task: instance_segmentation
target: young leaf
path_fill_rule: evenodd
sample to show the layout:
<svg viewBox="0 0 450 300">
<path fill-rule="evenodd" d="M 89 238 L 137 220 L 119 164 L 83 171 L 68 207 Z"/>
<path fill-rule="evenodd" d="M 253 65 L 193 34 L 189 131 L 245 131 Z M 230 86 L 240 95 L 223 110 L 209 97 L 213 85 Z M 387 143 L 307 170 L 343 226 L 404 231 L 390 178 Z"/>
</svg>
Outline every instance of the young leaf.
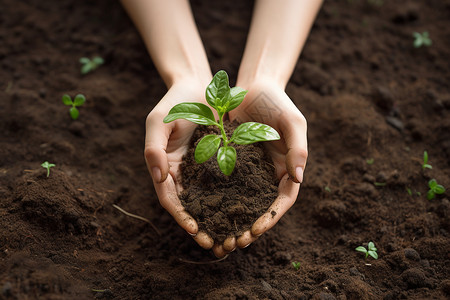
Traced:
<svg viewBox="0 0 450 300">
<path fill-rule="evenodd" d="M 368 255 L 369 255 L 375 259 L 378 259 L 378 255 L 376 251 L 375 253 L 376 250 L 372 251 L 368 251 Z"/>
<path fill-rule="evenodd" d="M 424 165 L 428 163 L 428 155 L 427 151 L 424 151 L 423 156 L 423 161 Z"/>
<path fill-rule="evenodd" d="M 91 64 L 90 62 L 85 64 L 84 64 L 81 69 L 81 73 L 84 75 L 88 73 L 93 69 Z"/>
<path fill-rule="evenodd" d="M 194 153 L 195 161 L 200 164 L 206 161 L 216 153 L 220 145 L 221 139 L 221 137 L 216 135 L 205 135 L 200 141 L 197 145 L 197 146 Z"/>
<path fill-rule="evenodd" d="M 436 186 L 433 191 L 434 191 L 435 194 L 443 194 L 445 192 L 445 188 L 443 186 L 438 184 L 437 186 L 436 184 Z"/>
<path fill-rule="evenodd" d="M 99 57 L 94 57 L 92 61 L 98 66 L 99 65 L 103 64 L 104 62 L 103 58 Z"/>
<path fill-rule="evenodd" d="M 227 147 L 220 147 L 218 151 L 217 157 L 217 161 L 220 169 L 225 175 L 230 175 L 233 171 L 235 166 L 236 160 L 236 151 L 233 147 L 229 146 L 225 146 Z"/>
<path fill-rule="evenodd" d="M 75 107 L 71 107 L 69 111 L 70 113 L 70 115 L 74 121 L 75 120 L 78 119 L 79 115 L 79 112 L 77 108 Z"/>
<path fill-rule="evenodd" d="M 362 247 L 364 246 L 360 246 L 358 247 L 354 250 L 365 253 L 367 252 L 366 248 Z"/>
<path fill-rule="evenodd" d="M 79 62 L 82 64 L 88 64 L 90 61 L 90 59 L 86 57 L 83 57 L 79 59 Z"/>
<path fill-rule="evenodd" d="M 218 111 L 218 108 L 224 106 L 225 103 L 229 101 L 230 95 L 230 90 L 228 76 L 226 72 L 220 69 L 214 76 L 211 82 L 208 86 L 205 94 L 207 102 L 214 108 Z"/>
<path fill-rule="evenodd" d="M 75 105 L 73 106 L 80 106 L 84 104 L 86 100 L 85 96 L 81 94 L 79 94 L 75 96 L 73 104 Z"/>
<path fill-rule="evenodd" d="M 226 112 L 228 112 L 234 109 L 239 106 L 242 102 L 244 98 L 247 93 L 247 91 L 239 87 L 234 87 L 230 89 L 230 97 L 231 97 L 226 108 Z"/>
<path fill-rule="evenodd" d="M 185 119 L 194 123 L 202 125 L 218 125 L 215 120 L 214 115 L 212 111 L 209 107 L 204 104 L 200 103 L 190 103 L 186 102 L 182 103 L 176 105 L 170 110 L 168 115 L 163 119 L 164 123 L 168 123 L 178 119 Z"/>
<path fill-rule="evenodd" d="M 66 94 L 65 93 L 62 97 L 62 101 L 65 105 L 69 105 L 69 106 L 73 104 L 72 100 L 70 96 Z"/>
<path fill-rule="evenodd" d="M 430 200 L 434 199 L 435 197 L 435 193 L 431 188 L 427 193 L 427 199 Z"/>
<path fill-rule="evenodd" d="M 237 127 L 232 136 L 230 141 L 237 143 L 235 144 L 240 144 L 244 145 L 262 141 L 266 141 L 279 140 L 280 136 L 276 130 L 269 126 L 261 123 L 253 122 L 249 122 L 241 124 Z"/>
<path fill-rule="evenodd" d="M 436 187 L 437 185 L 437 183 L 435 179 L 431 179 L 428 184 L 429 188 L 432 189 Z"/>
</svg>

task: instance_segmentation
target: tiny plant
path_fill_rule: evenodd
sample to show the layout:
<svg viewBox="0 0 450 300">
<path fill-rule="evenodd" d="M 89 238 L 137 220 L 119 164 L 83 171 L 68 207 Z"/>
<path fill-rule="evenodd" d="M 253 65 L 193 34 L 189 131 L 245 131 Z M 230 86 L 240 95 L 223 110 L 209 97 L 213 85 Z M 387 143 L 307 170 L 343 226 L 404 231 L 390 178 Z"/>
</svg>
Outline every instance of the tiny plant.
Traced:
<svg viewBox="0 0 450 300">
<path fill-rule="evenodd" d="M 51 163 L 50 163 L 47 161 L 46 161 L 40 165 L 47 170 L 47 177 L 49 177 L 50 173 L 50 169 L 51 167 L 55 167 L 55 164 Z"/>
<path fill-rule="evenodd" d="M 280 139 L 278 132 L 270 126 L 255 122 L 250 122 L 244 123 L 238 126 L 233 133 L 230 139 L 228 138 L 223 125 L 223 118 L 226 113 L 236 108 L 242 103 L 247 91 L 239 87 L 230 88 L 227 72 L 221 70 L 215 74 L 211 82 L 206 89 L 206 99 L 209 105 L 217 111 L 219 118 L 217 122 L 212 111 L 207 105 L 201 103 L 191 102 L 185 102 L 175 105 L 164 119 L 164 123 L 168 123 L 178 119 L 184 119 L 200 125 L 212 125 L 217 126 L 220 130 L 220 135 L 211 134 L 203 137 L 197 145 L 194 154 L 195 162 L 200 163 L 205 162 L 217 152 L 217 160 L 219 167 L 223 174 L 229 175 L 233 172 L 236 161 L 236 151 L 232 143 L 244 145 L 262 141 L 271 141 Z"/>
<path fill-rule="evenodd" d="M 373 242 L 369 242 L 367 248 L 367 250 L 365 247 L 361 246 L 358 247 L 354 250 L 365 253 L 365 257 L 366 259 L 369 255 L 375 259 L 378 259 L 377 249 L 374 244 Z"/>
<path fill-rule="evenodd" d="M 427 199 L 430 200 L 434 199 L 437 193 L 438 194 L 442 194 L 445 192 L 445 188 L 442 185 L 438 184 L 436 180 L 434 179 L 432 179 L 428 182 L 429 190 L 427 193 Z"/>
<path fill-rule="evenodd" d="M 325 186 L 324 189 L 326 192 L 331 193 L 331 190 L 329 186 Z"/>
<path fill-rule="evenodd" d="M 372 165 L 374 163 L 374 159 L 372 158 L 368 159 L 366 159 L 366 163 L 370 165 Z"/>
<path fill-rule="evenodd" d="M 429 37 L 429 33 L 425 31 L 426 32 L 421 33 L 415 32 L 413 34 L 414 39 L 414 43 L 413 44 L 415 48 L 418 48 L 424 46 L 430 46 L 432 45 L 432 41 Z"/>
<path fill-rule="evenodd" d="M 425 170 L 426 168 L 431 169 L 432 169 L 432 167 L 429 163 L 428 165 L 428 155 L 427 151 L 424 151 L 423 156 L 423 160 L 422 169 Z"/>
<path fill-rule="evenodd" d="M 409 196 L 412 196 L 412 190 L 410 188 L 406 188 L 406 190 Z"/>
<path fill-rule="evenodd" d="M 300 267 L 300 262 L 292 262 L 292 265 L 296 271 L 298 271 Z"/>
<path fill-rule="evenodd" d="M 82 64 L 81 70 L 81 74 L 85 75 L 86 74 L 96 69 L 101 65 L 105 62 L 104 61 L 103 58 L 97 56 L 92 59 L 85 57 L 80 58 L 79 62 Z"/>
<path fill-rule="evenodd" d="M 85 103 L 86 99 L 84 95 L 80 94 L 76 95 L 73 101 L 72 102 L 72 98 L 69 95 L 65 94 L 64 94 L 62 98 L 62 100 L 65 105 L 72 106 L 69 111 L 70 115 L 74 121 L 75 120 L 78 119 L 79 115 L 79 111 L 78 111 L 77 107 L 81 106 Z"/>
</svg>

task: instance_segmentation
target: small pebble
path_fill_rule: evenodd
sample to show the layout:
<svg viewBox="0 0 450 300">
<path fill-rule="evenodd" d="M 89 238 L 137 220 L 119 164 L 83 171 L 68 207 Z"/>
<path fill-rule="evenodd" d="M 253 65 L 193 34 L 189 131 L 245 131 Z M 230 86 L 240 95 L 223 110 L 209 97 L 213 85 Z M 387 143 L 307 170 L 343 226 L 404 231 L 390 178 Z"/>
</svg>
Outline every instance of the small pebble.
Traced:
<svg viewBox="0 0 450 300">
<path fill-rule="evenodd" d="M 419 253 L 415 250 L 411 248 L 407 248 L 403 250 L 406 258 L 416 261 L 420 261 L 421 258 L 420 257 Z"/>
</svg>

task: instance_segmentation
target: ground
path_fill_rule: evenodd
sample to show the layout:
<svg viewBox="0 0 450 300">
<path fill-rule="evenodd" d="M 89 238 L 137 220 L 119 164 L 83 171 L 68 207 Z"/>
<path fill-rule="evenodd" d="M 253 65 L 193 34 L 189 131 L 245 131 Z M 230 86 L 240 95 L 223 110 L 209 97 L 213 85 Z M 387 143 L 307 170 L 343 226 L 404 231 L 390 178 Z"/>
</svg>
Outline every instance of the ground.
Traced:
<svg viewBox="0 0 450 300">
<path fill-rule="evenodd" d="M 450 212 L 449 191 L 429 201 L 426 197 L 428 181 L 433 178 L 450 190 L 450 1 L 383 1 L 355 0 L 325 1 L 286 91 L 308 120 L 309 158 L 303 183 L 296 203 L 275 227 L 246 249 L 236 251 L 221 262 L 197 265 L 185 261 L 214 261 L 213 253 L 201 249 L 160 206 L 143 159 L 144 122 L 147 114 L 167 90 L 154 67 L 137 32 L 117 1 L 24 1 L 2 0 L 0 21 L 0 299 L 90 299 L 95 298 L 140 299 L 445 299 L 450 296 L 450 237 Z M 196 1 L 190 2 L 213 70 L 226 69 L 234 84 L 251 17 L 253 1 Z M 80 108 L 80 118 L 73 122 L 60 98 L 65 94 L 86 94 L 86 104 Z M 79 57 L 101 55 L 106 61 L 99 69 L 85 76 L 80 75 Z M 374 260 L 353 249 L 372 241 L 378 249 L 379 260 Z M 433 45 L 413 48 L 413 32 L 429 32 Z M 122 214 L 112 204 L 150 219 L 161 232 L 159 236 L 149 224 Z M 56 163 L 48 178 L 40 164 L 45 161 Z M 422 156 L 427 149 L 432 169 L 422 169 Z M 297 271 L 291 262 L 301 262 Z"/>
</svg>

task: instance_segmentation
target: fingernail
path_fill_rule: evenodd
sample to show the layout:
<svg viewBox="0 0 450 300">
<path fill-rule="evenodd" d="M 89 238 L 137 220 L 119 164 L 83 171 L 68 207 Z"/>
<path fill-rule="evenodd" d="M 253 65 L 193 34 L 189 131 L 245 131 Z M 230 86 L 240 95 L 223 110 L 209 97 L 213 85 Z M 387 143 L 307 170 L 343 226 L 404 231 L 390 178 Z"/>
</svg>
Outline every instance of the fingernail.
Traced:
<svg viewBox="0 0 450 300">
<path fill-rule="evenodd" d="M 248 243 L 247 245 L 243 247 L 243 249 L 248 247 L 251 243 Z"/>
<path fill-rule="evenodd" d="M 303 179 L 303 168 L 301 167 L 297 167 L 296 170 L 296 178 L 298 182 L 302 183 Z"/>
<path fill-rule="evenodd" d="M 194 237 L 198 234 L 194 233 L 196 234 L 190 233 L 188 232 L 189 235 L 193 237 Z"/>
<path fill-rule="evenodd" d="M 152 176 L 155 182 L 159 183 L 161 180 L 161 170 L 157 167 L 153 167 L 152 170 Z"/>
</svg>

